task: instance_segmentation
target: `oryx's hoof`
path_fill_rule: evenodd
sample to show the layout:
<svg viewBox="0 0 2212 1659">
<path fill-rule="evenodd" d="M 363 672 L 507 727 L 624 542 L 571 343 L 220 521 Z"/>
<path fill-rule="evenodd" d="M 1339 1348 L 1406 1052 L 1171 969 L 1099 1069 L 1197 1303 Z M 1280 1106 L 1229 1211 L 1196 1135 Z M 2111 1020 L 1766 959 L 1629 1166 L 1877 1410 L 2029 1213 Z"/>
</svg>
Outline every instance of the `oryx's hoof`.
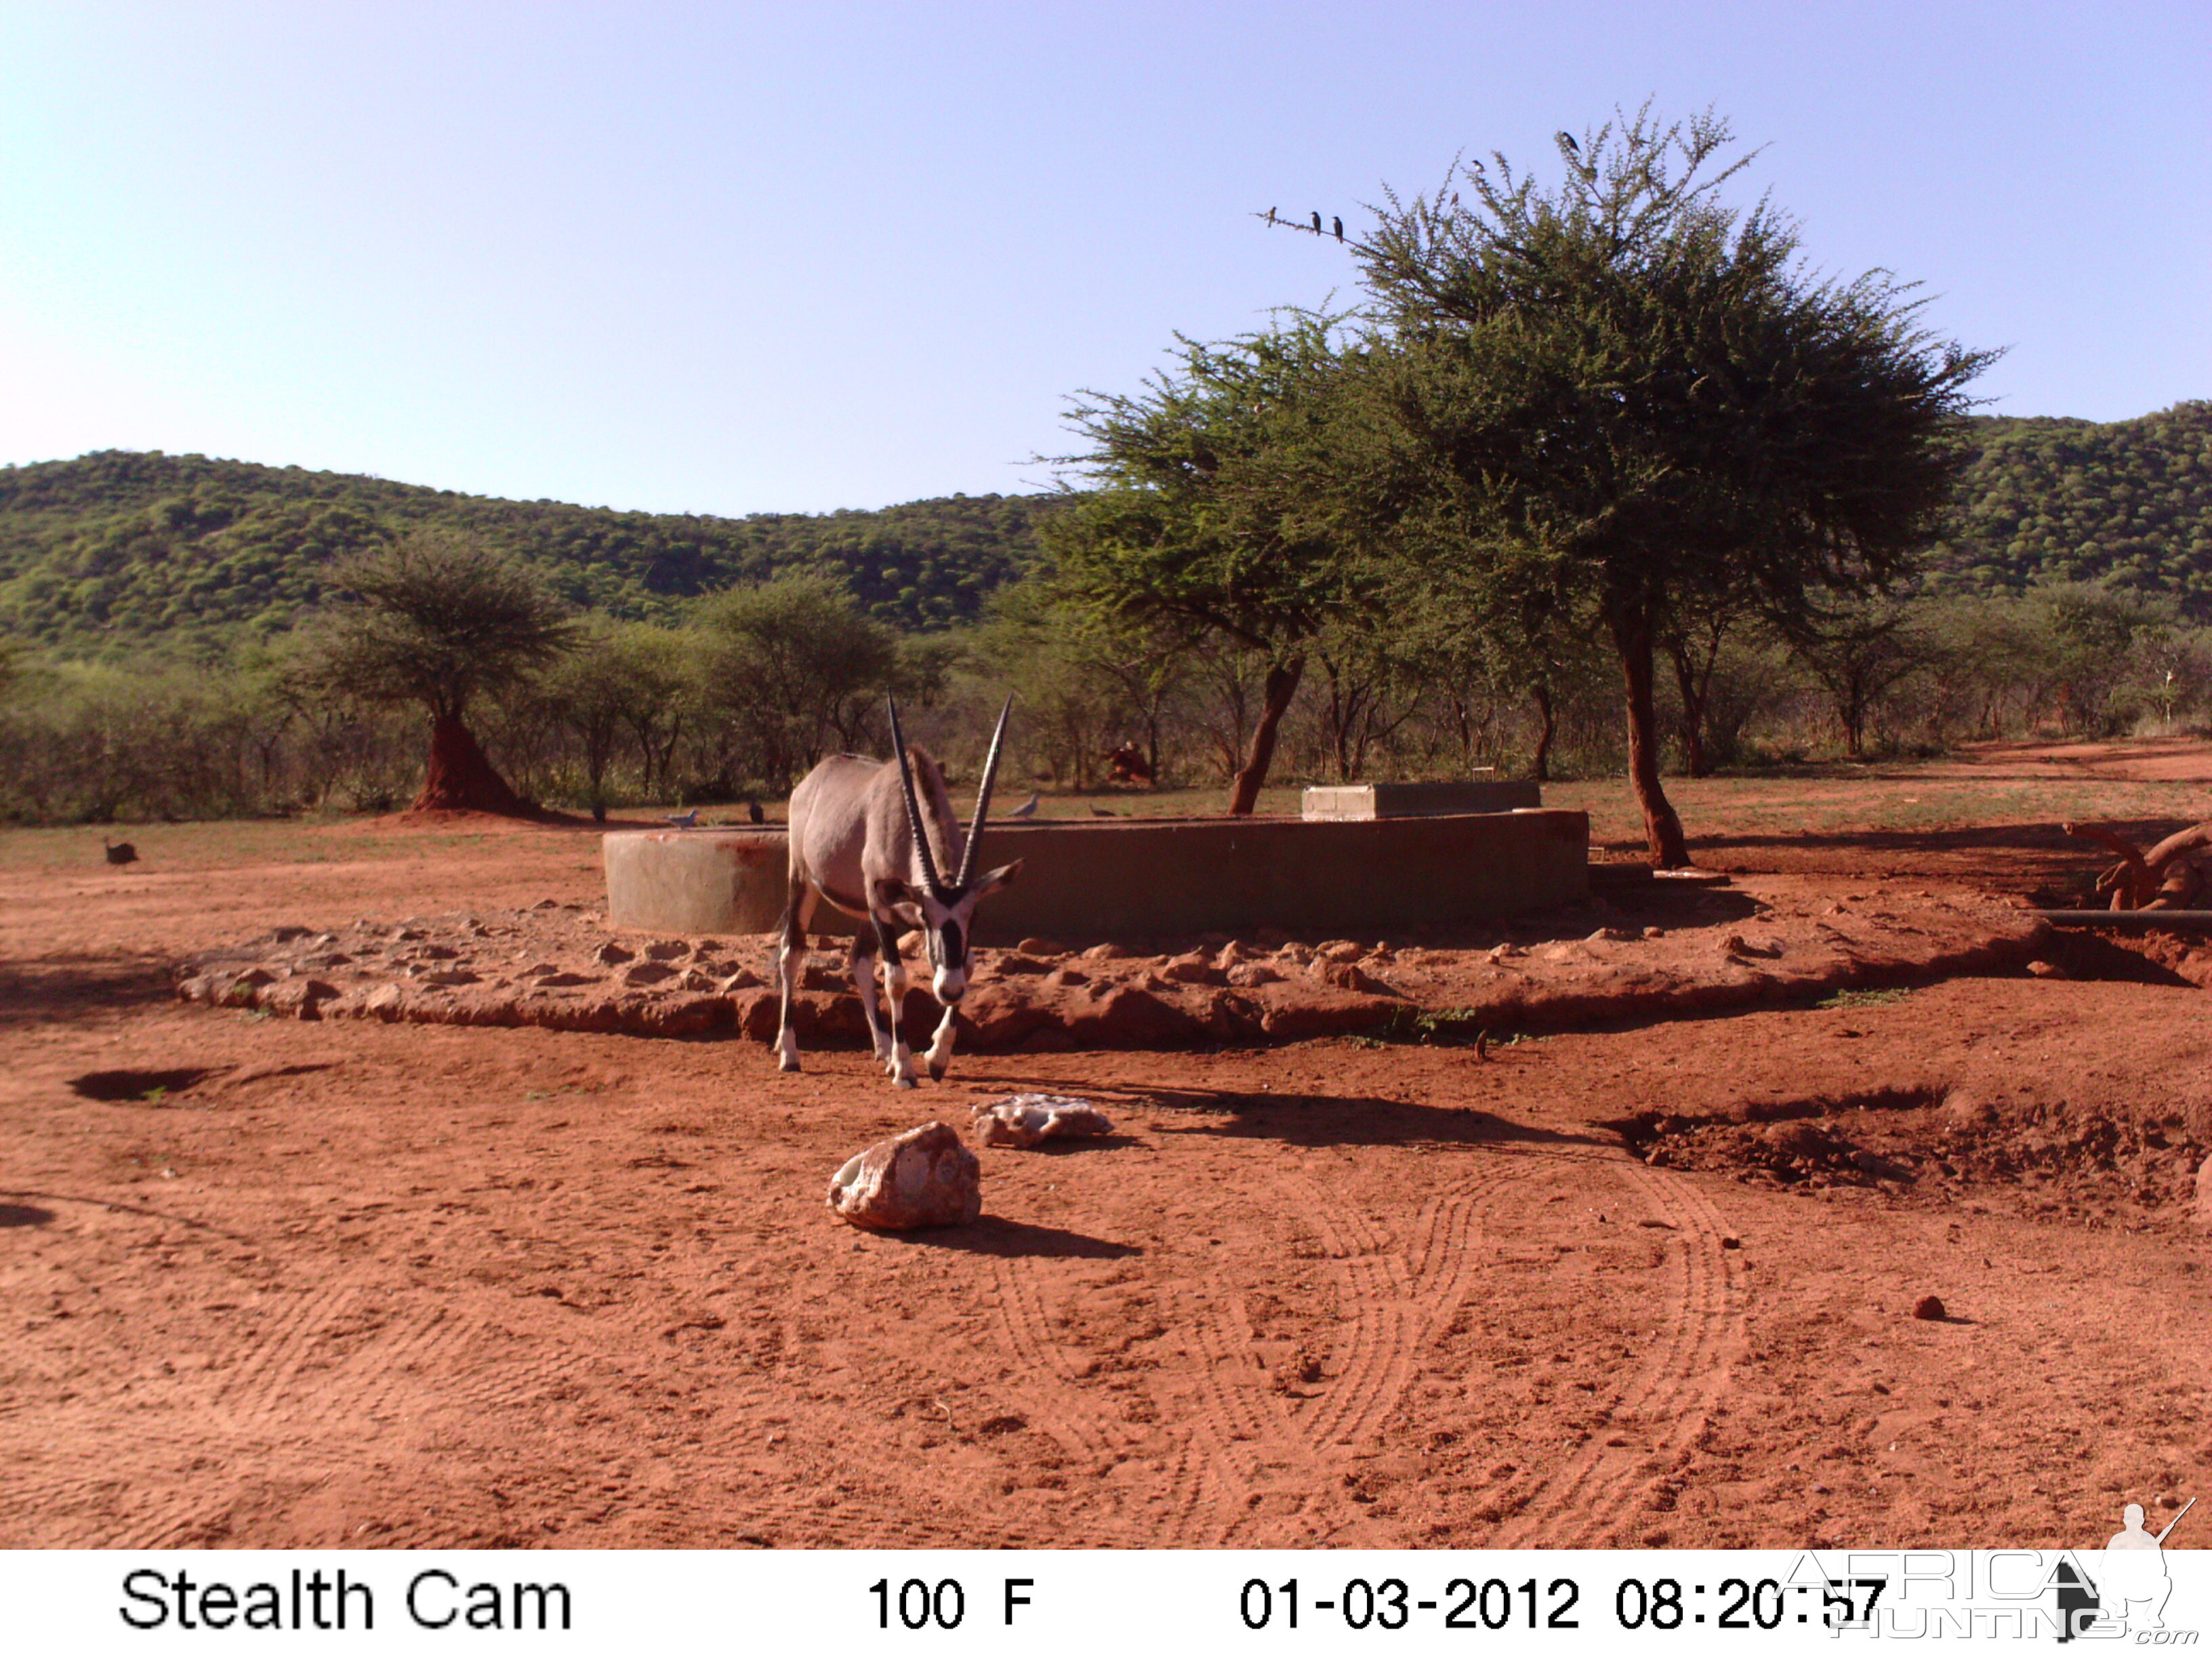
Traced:
<svg viewBox="0 0 2212 1659">
<path fill-rule="evenodd" d="M 914 1089 L 919 1086 L 916 1079 L 910 1075 L 894 1075 L 893 1080 L 896 1087 L 902 1089 Z"/>
<path fill-rule="evenodd" d="M 779 1060 L 779 1071 L 785 1073 L 799 1073 L 802 1068 L 799 1060 L 793 1056 L 784 1056 Z"/>
<path fill-rule="evenodd" d="M 945 1063 L 932 1061 L 927 1066 L 928 1075 L 933 1082 L 941 1082 L 947 1068 Z"/>
</svg>

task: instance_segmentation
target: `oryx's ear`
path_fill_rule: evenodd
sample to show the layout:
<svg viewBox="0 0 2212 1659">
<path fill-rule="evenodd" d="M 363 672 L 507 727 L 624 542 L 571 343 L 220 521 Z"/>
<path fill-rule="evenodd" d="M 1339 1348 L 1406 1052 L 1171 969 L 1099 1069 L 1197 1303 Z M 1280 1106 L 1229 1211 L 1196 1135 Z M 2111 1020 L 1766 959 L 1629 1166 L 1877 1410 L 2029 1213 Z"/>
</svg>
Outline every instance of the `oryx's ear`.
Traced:
<svg viewBox="0 0 2212 1659">
<path fill-rule="evenodd" d="M 924 926 L 924 914 L 917 895 L 906 883 L 896 878 L 883 878 L 875 884 L 875 896 L 878 903 L 886 911 L 902 921 L 915 927 Z"/>
<path fill-rule="evenodd" d="M 1024 861 L 1018 860 L 1011 863 L 987 872 L 970 890 L 978 898 L 1012 884 Z"/>
</svg>

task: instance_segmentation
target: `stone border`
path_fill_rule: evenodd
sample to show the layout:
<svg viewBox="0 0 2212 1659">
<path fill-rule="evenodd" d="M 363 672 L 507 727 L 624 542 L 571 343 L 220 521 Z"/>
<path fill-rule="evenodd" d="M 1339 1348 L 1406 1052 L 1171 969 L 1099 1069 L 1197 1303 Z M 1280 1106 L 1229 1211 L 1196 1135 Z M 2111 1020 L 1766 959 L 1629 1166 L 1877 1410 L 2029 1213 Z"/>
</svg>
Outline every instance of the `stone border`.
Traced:
<svg viewBox="0 0 2212 1659">
<path fill-rule="evenodd" d="M 1037 939 L 1012 950 L 977 950 L 976 987 L 961 1009 L 964 1050 L 1152 1048 L 1278 1042 L 1363 1032 L 1548 1030 L 1808 1000 L 1835 992 L 2020 969 L 2050 937 L 2040 918 L 1996 903 L 1930 896 L 1908 919 L 1881 910 L 1751 903 L 1753 921 L 1674 929 L 1598 927 L 1587 935 L 1447 950 L 1285 940 L 1279 933 L 1146 956 L 1109 943 L 1073 953 Z M 641 938 L 611 928 L 598 913 L 545 902 L 533 910 L 355 923 L 337 931 L 288 927 L 179 969 L 177 994 L 185 1000 L 301 1019 L 356 1018 L 677 1036 L 773 1037 L 779 1003 L 769 974 L 773 938 Z M 802 1046 L 858 1042 L 865 1029 L 839 951 L 811 956 L 799 998 Z M 935 1023 L 935 1004 L 916 988 L 904 1016 L 917 1030 Z M 1601 917 L 1612 908 L 1594 899 L 1578 909 Z"/>
</svg>

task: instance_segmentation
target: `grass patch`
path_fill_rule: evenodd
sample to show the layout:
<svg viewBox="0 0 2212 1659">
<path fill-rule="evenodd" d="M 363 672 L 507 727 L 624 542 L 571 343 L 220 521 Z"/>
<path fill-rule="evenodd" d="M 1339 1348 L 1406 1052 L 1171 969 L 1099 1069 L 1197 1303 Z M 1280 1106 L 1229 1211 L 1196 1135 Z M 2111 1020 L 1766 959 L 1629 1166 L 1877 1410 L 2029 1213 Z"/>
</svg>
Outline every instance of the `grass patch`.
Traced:
<svg viewBox="0 0 2212 1659">
<path fill-rule="evenodd" d="M 1493 1030 L 1480 1009 L 1423 1009 L 1409 1007 L 1396 1011 L 1389 1019 L 1350 1040 L 1362 1047 L 1425 1046 L 1461 1048 L 1475 1046 L 1479 1041 L 1487 1048 L 1514 1047 L 1539 1040 L 1525 1034 Z"/>
<path fill-rule="evenodd" d="M 1818 1001 L 1814 1006 L 1822 1009 L 1854 1009 L 1888 1006 L 1901 1002 L 1909 996 L 1910 991 L 1901 988 L 1882 989 L 1848 989 L 1838 991 Z"/>
</svg>

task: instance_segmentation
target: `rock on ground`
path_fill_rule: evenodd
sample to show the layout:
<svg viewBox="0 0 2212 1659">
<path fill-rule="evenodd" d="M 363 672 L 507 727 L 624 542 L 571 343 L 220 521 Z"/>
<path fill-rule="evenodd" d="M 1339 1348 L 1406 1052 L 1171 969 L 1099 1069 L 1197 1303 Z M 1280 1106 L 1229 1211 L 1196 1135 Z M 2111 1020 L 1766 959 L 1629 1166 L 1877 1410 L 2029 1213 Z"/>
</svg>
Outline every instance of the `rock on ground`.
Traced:
<svg viewBox="0 0 2212 1659">
<path fill-rule="evenodd" d="M 866 1229 L 897 1231 L 923 1227 L 966 1224 L 978 1219 L 981 1208 L 980 1161 L 950 1126 L 933 1121 L 876 1144 L 847 1162 L 830 1179 L 828 1198 L 830 1209 L 847 1223 Z"/>
<path fill-rule="evenodd" d="M 1027 1149 L 1049 1139 L 1103 1136 L 1112 1132 L 1112 1124 L 1106 1115 L 1087 1102 L 1076 1097 L 1042 1093 L 1022 1093 L 975 1105 L 972 1117 L 986 1146 L 1007 1146 Z"/>
</svg>

